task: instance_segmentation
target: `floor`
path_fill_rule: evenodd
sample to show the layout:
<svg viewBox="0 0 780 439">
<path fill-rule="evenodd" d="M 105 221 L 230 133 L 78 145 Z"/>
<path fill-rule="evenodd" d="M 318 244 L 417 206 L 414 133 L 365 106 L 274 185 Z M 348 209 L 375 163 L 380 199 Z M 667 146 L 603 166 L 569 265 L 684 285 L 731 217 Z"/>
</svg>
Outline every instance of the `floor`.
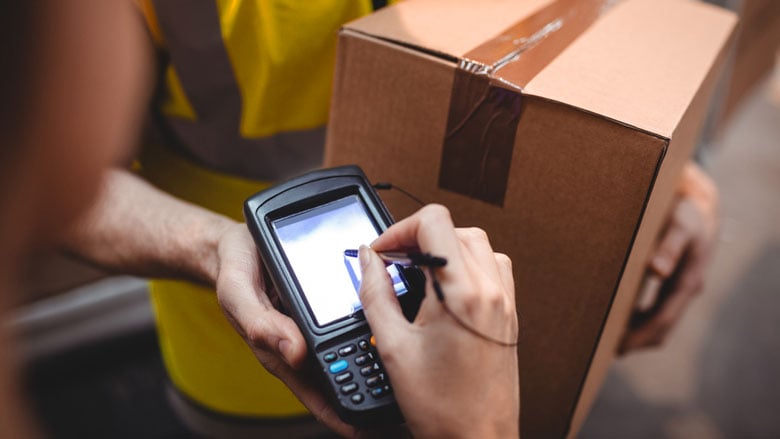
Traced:
<svg viewBox="0 0 780 439">
<path fill-rule="evenodd" d="M 660 350 L 632 355 L 616 363 L 579 437 L 586 438 L 780 438 L 780 257 L 780 105 L 770 103 L 766 87 L 750 99 L 723 137 L 711 170 L 722 192 L 722 224 L 720 240 L 705 293 L 696 301 L 667 344 Z M 45 429 L 55 438 L 111 437 L 116 438 L 181 438 L 192 437 L 168 408 L 164 395 L 166 379 L 153 330 L 139 331 L 118 341 L 102 342 L 62 355 L 37 360 L 28 370 L 26 381 L 31 400 Z"/>
</svg>

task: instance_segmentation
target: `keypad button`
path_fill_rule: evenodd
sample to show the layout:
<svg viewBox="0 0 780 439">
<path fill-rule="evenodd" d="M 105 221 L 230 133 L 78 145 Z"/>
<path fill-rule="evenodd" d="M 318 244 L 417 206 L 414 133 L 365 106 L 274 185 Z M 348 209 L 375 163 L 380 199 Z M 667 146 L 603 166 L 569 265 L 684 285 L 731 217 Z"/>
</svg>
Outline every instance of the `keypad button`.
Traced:
<svg viewBox="0 0 780 439">
<path fill-rule="evenodd" d="M 349 394 L 356 391 L 358 388 L 358 384 L 353 382 L 345 385 L 340 388 L 341 393 L 345 395 Z"/>
<path fill-rule="evenodd" d="M 353 374 L 350 372 L 346 372 L 344 373 L 336 376 L 335 378 L 335 382 L 339 384 L 349 381 L 353 378 Z"/>
<path fill-rule="evenodd" d="M 329 352 L 325 354 L 324 353 L 323 359 L 324 361 L 329 363 L 335 361 L 337 358 L 337 356 L 335 352 Z"/>
<path fill-rule="evenodd" d="M 352 395 L 351 398 L 350 398 L 353 403 L 358 404 L 362 403 L 364 399 L 364 397 L 362 394 L 359 393 Z"/>
<path fill-rule="evenodd" d="M 363 351 L 367 351 L 368 350 L 370 346 L 368 341 L 364 340 L 360 340 L 358 343 L 358 347 Z"/>
<path fill-rule="evenodd" d="M 388 390 L 385 390 L 385 387 L 379 387 L 372 389 L 370 392 L 373 397 L 378 399 L 385 396 L 389 393 Z"/>
<path fill-rule="evenodd" d="M 329 370 L 332 374 L 336 374 L 342 372 L 348 368 L 348 364 L 346 360 L 340 360 L 333 363 L 329 365 Z"/>
<path fill-rule="evenodd" d="M 338 350 L 338 354 L 343 357 L 346 356 L 350 355 L 356 352 L 357 350 L 356 346 L 354 344 L 350 344 L 341 348 Z"/>
<path fill-rule="evenodd" d="M 371 346 L 376 346 L 376 341 L 375 336 L 372 335 L 370 338 L 370 342 Z"/>
<path fill-rule="evenodd" d="M 362 366 L 366 364 L 369 360 L 369 359 L 368 355 L 364 355 L 366 354 L 362 355 L 361 355 L 355 358 L 355 364 L 359 366 Z"/>
<path fill-rule="evenodd" d="M 385 382 L 385 374 L 381 373 L 377 375 L 370 377 L 366 380 L 366 385 L 369 387 L 375 387 Z"/>
<path fill-rule="evenodd" d="M 365 355 L 367 356 L 369 360 L 374 360 L 376 359 L 376 355 L 372 352 L 369 352 Z"/>
<path fill-rule="evenodd" d="M 382 370 L 380 364 L 378 363 L 374 363 L 372 364 L 364 367 L 360 369 L 360 373 L 364 376 L 368 376 L 373 374 Z"/>
</svg>

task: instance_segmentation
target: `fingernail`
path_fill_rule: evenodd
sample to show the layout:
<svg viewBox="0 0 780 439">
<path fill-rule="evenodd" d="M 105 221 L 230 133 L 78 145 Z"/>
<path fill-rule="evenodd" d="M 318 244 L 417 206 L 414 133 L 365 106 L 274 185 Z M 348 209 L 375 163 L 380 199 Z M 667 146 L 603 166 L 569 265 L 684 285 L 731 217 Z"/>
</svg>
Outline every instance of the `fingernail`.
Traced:
<svg viewBox="0 0 780 439">
<path fill-rule="evenodd" d="M 364 245 L 361 245 L 359 249 L 359 259 L 361 267 L 361 270 L 365 270 L 365 269 L 368 265 L 370 261 L 370 248 Z"/>
<path fill-rule="evenodd" d="M 290 341 L 286 339 L 281 339 L 278 344 L 278 349 L 282 356 L 284 360 L 288 365 L 293 366 L 290 359 L 292 345 Z"/>
</svg>

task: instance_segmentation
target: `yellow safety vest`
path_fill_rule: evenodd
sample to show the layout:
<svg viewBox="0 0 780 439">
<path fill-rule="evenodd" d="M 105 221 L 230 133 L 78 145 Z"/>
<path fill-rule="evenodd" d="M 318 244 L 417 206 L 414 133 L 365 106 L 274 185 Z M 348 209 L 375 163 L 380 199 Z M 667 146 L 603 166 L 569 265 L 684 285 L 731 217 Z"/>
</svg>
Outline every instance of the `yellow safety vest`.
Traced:
<svg viewBox="0 0 780 439">
<path fill-rule="evenodd" d="M 141 156 L 142 175 L 171 194 L 242 221 L 242 202 L 269 182 L 319 165 L 331 88 L 337 30 L 341 24 L 372 11 L 370 0 L 219 0 L 215 2 L 180 0 L 139 0 L 153 38 L 161 51 L 163 81 L 156 117 L 157 135 Z M 287 388 L 263 368 L 220 311 L 214 292 L 185 282 L 152 281 L 150 287 L 164 361 L 170 377 L 176 387 L 199 404 L 216 411 L 237 416 L 268 417 L 300 416 L 307 412 Z"/>
</svg>

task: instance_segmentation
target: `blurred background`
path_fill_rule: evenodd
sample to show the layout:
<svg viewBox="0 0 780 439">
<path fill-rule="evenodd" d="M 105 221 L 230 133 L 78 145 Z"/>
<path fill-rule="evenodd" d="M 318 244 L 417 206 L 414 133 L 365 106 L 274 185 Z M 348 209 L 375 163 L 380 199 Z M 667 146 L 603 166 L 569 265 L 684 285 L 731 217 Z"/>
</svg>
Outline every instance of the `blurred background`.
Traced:
<svg viewBox="0 0 780 439">
<path fill-rule="evenodd" d="M 719 1 L 739 11 L 743 19 L 736 47 L 701 139 L 706 148 L 705 159 L 721 193 L 721 222 L 719 243 L 704 290 L 662 348 L 630 355 L 616 361 L 581 433 L 581 438 L 780 438 L 780 231 L 780 70 L 776 66 L 776 50 L 780 33 L 780 15 L 777 0 Z M 60 255 L 42 254 L 34 270 L 25 277 L 26 300 L 13 311 L 7 323 L 18 334 L 29 399 L 46 431 L 53 437 L 164 437 L 191 437 L 169 409 L 165 395 L 166 374 L 160 355 L 145 280 L 129 277 L 112 277 Z"/>
</svg>

